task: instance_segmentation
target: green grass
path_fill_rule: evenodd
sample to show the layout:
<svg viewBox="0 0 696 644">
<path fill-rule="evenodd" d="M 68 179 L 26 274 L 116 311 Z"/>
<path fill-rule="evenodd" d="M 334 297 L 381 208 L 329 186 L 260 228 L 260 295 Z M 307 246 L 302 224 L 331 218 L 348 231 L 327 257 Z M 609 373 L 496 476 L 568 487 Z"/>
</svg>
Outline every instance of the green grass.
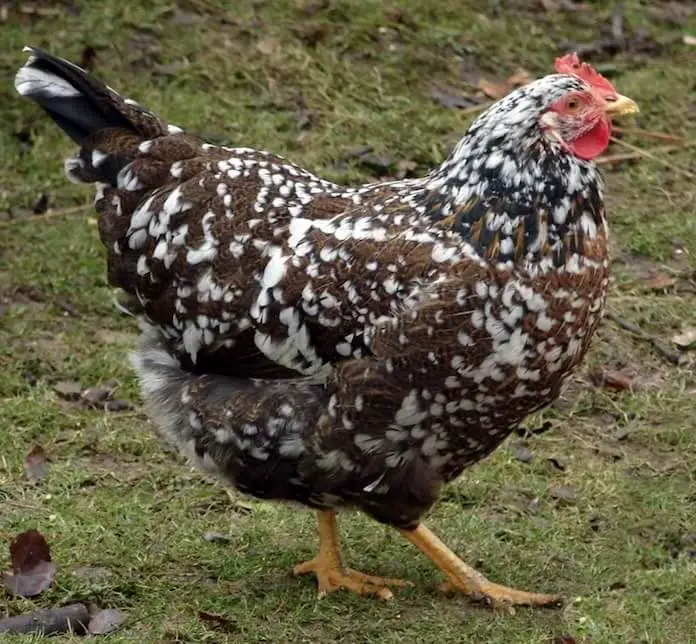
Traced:
<svg viewBox="0 0 696 644">
<path fill-rule="evenodd" d="M 317 603 L 313 580 L 290 578 L 291 564 L 312 555 L 315 537 L 314 518 L 305 511 L 253 502 L 251 514 L 234 512 L 226 494 L 161 449 L 144 421 L 126 356 L 135 336 L 134 324 L 113 311 L 89 191 L 64 180 L 60 163 L 72 146 L 37 109 L 16 96 L 9 80 L 23 60 L 22 45 L 35 44 L 78 61 L 86 44 L 97 49 L 96 70 L 107 82 L 176 122 L 224 141 L 273 149 L 339 182 L 372 179 L 355 160 L 344 160 L 345 151 L 369 143 L 377 154 L 416 161 L 420 172 L 441 161 L 470 118 L 435 104 L 427 94 L 431 82 L 466 89 L 461 73 L 464 60 L 474 77 L 504 78 L 521 65 L 535 75 L 549 72 L 560 40 L 591 41 L 609 18 L 608 2 L 582 3 L 588 11 L 547 13 L 531 2 L 381 2 L 362 0 L 319 2 L 237 0 L 224 10 L 205 0 L 180 1 L 178 19 L 170 1 L 77 3 L 79 16 L 60 3 L 35 5 L 66 8 L 57 15 L 10 14 L 0 28 L 0 68 L 8 82 L 0 87 L 0 214 L 11 210 L 19 220 L 0 223 L 0 541 L 34 527 L 48 536 L 59 571 L 54 587 L 35 600 L 1 599 L 2 615 L 86 599 L 125 610 L 129 618 L 110 642 L 436 642 L 539 643 L 561 634 L 591 638 L 593 643 L 696 641 L 696 559 L 686 543 L 696 532 L 696 382 L 693 355 L 678 367 L 664 363 L 651 348 L 605 322 L 584 365 L 559 402 L 529 424 L 551 421 L 554 430 L 525 440 L 536 457 L 528 465 L 513 458 L 516 437 L 446 490 L 427 523 L 467 560 L 496 580 L 534 590 L 564 593 L 570 601 L 561 611 L 494 612 L 434 591 L 440 574 L 396 533 L 354 513 L 341 519 L 347 556 L 354 567 L 415 582 L 388 605 L 339 593 Z M 606 171 L 615 264 L 610 309 L 666 342 L 679 329 L 696 326 L 696 298 L 692 292 L 645 293 L 639 279 L 650 267 L 666 272 L 696 269 L 696 224 L 693 180 L 668 167 L 648 160 Z M 614 59 L 618 89 L 641 103 L 640 127 L 695 137 L 694 48 L 677 43 L 680 32 L 696 34 L 696 14 L 680 27 L 659 19 L 633 0 L 626 2 L 626 25 L 672 45 L 648 57 L 622 53 Z M 57 399 L 52 384 L 75 378 L 85 387 L 116 380 L 118 397 L 134 402 L 135 411 L 107 414 Z M 591 386 L 588 374 L 601 367 L 633 370 L 638 375 L 636 392 L 615 393 Z M 37 486 L 23 480 L 23 460 L 35 444 L 42 444 L 52 461 L 47 478 Z M 40 193 L 47 193 L 53 209 L 85 204 L 84 213 L 21 221 Z M 222 613 L 230 620 L 227 633 L 199 620 L 198 610 Z M 696 171 L 694 148 L 669 155 L 670 163 Z M 312 115 L 312 128 L 298 129 L 297 98 L 301 94 Z M 209 543 L 202 538 L 209 530 L 229 535 L 229 544 Z M 317 43 L 307 36 L 309 22 L 324 34 Z M 559 485 L 572 489 L 572 499 L 556 499 Z M 65 315 L 67 301 L 79 315 Z M 39 380 L 30 386 L 27 371 Z"/>
</svg>

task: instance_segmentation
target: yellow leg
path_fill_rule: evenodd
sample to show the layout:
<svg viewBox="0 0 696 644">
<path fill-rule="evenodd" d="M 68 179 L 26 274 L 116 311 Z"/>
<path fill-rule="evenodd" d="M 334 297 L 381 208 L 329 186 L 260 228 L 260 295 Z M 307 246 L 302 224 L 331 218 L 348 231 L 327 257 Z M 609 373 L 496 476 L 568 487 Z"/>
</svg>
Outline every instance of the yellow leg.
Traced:
<svg viewBox="0 0 696 644">
<path fill-rule="evenodd" d="M 511 607 L 516 605 L 537 606 L 557 606 L 563 601 L 559 595 L 540 594 L 522 591 L 490 582 L 486 577 L 465 563 L 454 553 L 435 535 L 422 524 L 412 531 L 404 530 L 399 531 L 405 538 L 415 545 L 435 563 L 446 575 L 448 580 L 441 588 L 445 590 L 458 590 L 463 592 L 472 599 L 478 601 L 484 601 L 494 606 L 504 606 Z"/>
<path fill-rule="evenodd" d="M 317 578 L 320 598 L 340 588 L 346 589 L 359 595 L 373 595 L 385 600 L 391 599 L 393 595 L 387 586 L 406 586 L 412 584 L 401 580 L 384 578 L 370 575 L 345 567 L 342 558 L 335 514 L 333 511 L 319 511 L 318 516 L 319 552 L 313 559 L 295 566 L 292 573 L 296 575 L 315 573 Z"/>
</svg>

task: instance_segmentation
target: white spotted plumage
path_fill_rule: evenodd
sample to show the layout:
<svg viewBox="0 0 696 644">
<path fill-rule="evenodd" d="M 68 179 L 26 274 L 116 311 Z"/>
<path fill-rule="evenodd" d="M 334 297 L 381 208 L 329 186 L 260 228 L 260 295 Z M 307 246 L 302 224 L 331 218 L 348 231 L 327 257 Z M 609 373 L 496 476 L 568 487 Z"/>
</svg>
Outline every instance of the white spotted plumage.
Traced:
<svg viewBox="0 0 696 644">
<path fill-rule="evenodd" d="M 399 494 L 405 476 L 425 471 L 432 481 L 448 481 L 492 449 L 531 412 L 555 399 L 563 381 L 582 358 L 601 315 L 607 290 L 606 226 L 600 178 L 593 164 L 568 154 L 539 129 L 540 115 L 555 99 L 586 86 L 573 76 L 553 75 L 516 90 L 480 115 L 445 162 L 424 177 L 346 187 L 333 184 L 267 151 L 207 144 L 113 93 L 114 104 L 134 125 L 129 144 L 99 135 L 65 166 L 69 179 L 102 182 L 96 202 L 102 238 L 108 251 L 110 280 L 138 299 L 147 328 L 134 363 L 160 428 L 190 459 L 252 493 L 273 494 L 314 505 L 355 503 L 382 520 L 403 526 L 411 524 L 432 502 L 424 482 L 423 503 L 408 505 Z M 74 98 L 74 87 L 27 70 L 18 81 L 21 92 L 53 91 L 56 97 Z"/>
</svg>

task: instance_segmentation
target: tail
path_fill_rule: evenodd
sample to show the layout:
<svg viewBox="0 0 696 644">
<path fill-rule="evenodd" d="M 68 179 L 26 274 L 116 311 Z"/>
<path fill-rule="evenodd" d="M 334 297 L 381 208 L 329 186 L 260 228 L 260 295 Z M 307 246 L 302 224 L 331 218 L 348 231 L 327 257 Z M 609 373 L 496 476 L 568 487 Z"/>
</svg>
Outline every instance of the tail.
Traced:
<svg viewBox="0 0 696 644">
<path fill-rule="evenodd" d="M 116 186 L 119 172 L 134 158 L 141 142 L 181 131 L 131 100 L 123 97 L 77 65 L 36 48 L 27 47 L 23 50 L 30 54 L 29 61 L 16 73 L 15 86 L 18 92 L 38 104 L 68 136 L 81 147 L 79 155 L 66 160 L 66 175 L 74 182 L 102 182 Z"/>
<path fill-rule="evenodd" d="M 145 138 L 154 138 L 167 132 L 166 125 L 154 115 L 129 99 L 125 99 L 75 64 L 36 48 L 25 47 L 24 51 L 30 53 L 29 60 L 18 72 L 15 78 L 15 87 L 20 94 L 29 98 L 41 106 L 64 132 L 80 145 L 93 134 L 102 130 L 113 128 L 126 131 Z"/>
</svg>

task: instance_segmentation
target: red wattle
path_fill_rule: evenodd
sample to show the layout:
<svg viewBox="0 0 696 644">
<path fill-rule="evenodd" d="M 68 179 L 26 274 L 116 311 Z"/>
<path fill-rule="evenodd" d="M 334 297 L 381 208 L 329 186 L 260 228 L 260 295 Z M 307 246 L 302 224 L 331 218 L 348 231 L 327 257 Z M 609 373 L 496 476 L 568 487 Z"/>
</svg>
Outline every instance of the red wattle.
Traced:
<svg viewBox="0 0 696 644">
<path fill-rule="evenodd" d="M 607 119 L 601 118 L 593 129 L 568 144 L 568 146 L 573 152 L 578 157 L 585 160 L 591 160 L 603 152 L 608 147 L 611 134 L 611 127 L 610 123 Z"/>
</svg>

